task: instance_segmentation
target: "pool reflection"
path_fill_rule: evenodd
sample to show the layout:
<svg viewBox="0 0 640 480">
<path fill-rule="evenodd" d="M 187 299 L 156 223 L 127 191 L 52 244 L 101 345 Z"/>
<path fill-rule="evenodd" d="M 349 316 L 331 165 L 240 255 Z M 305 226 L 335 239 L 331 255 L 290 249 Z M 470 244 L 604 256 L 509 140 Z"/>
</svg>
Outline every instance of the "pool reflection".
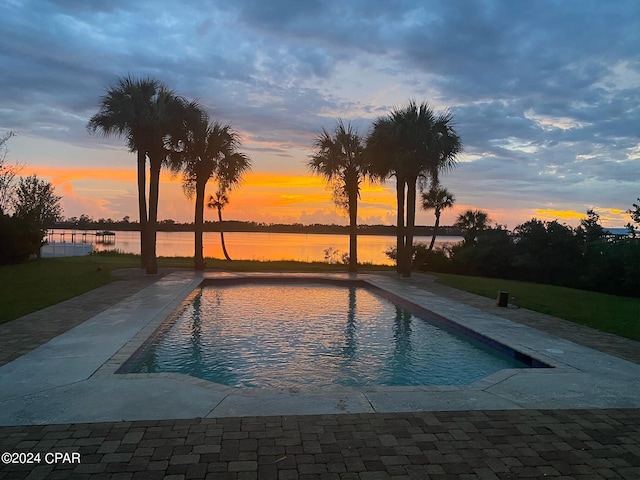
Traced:
<svg viewBox="0 0 640 480">
<path fill-rule="evenodd" d="M 231 386 L 270 388 L 385 385 L 452 385 L 467 384 L 501 369 L 525 366 L 506 355 L 452 334 L 431 324 L 400 305 L 396 305 L 360 286 L 265 284 L 206 287 L 196 291 L 152 343 L 134 371 L 143 372 L 179 372 Z"/>
</svg>

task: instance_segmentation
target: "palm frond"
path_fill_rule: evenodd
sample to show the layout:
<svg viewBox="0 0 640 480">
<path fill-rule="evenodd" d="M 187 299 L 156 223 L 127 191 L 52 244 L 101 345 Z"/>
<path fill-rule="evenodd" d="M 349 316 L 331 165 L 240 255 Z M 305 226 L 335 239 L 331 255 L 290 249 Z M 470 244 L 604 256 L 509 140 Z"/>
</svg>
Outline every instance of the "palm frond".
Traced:
<svg viewBox="0 0 640 480">
<path fill-rule="evenodd" d="M 324 179 L 333 193 L 333 200 L 336 205 L 348 211 L 350 192 L 356 192 L 356 196 L 359 196 L 361 181 L 370 174 L 370 167 L 365 152 L 364 140 L 360 137 L 356 129 L 350 123 L 346 124 L 339 118 L 333 131 L 329 132 L 323 127 L 320 133 L 315 139 L 313 144 L 314 152 L 307 164 L 311 171 Z"/>
</svg>

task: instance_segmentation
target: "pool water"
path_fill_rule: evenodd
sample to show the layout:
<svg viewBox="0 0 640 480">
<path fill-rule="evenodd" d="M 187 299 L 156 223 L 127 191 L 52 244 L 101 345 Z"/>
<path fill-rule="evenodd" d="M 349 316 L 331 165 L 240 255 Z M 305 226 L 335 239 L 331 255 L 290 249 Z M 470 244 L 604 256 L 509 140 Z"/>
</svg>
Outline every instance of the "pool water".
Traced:
<svg viewBox="0 0 640 480">
<path fill-rule="evenodd" d="M 234 387 L 277 388 L 351 386 L 466 385 L 502 369 L 528 367 L 507 354 L 476 341 L 439 327 L 364 287 L 317 284 L 266 284 L 204 286 L 196 290 L 135 356 L 127 370 L 139 373 L 176 372 Z"/>
</svg>

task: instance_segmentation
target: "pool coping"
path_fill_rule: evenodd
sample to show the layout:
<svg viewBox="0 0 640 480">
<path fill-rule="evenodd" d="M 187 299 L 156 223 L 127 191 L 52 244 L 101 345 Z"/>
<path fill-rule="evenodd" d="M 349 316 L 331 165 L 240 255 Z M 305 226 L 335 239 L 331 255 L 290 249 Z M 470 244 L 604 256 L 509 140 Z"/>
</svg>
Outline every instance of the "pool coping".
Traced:
<svg viewBox="0 0 640 480">
<path fill-rule="evenodd" d="M 7 425 L 177 418 L 301 414 L 546 408 L 640 408 L 640 366 L 436 295 L 423 289 L 406 285 L 392 277 L 373 274 L 347 274 L 192 272 L 175 272 L 33 351 L 0 368 L 0 425 Z M 182 302 L 203 280 L 216 279 L 271 278 L 361 280 L 553 366 L 546 369 L 502 370 L 469 386 L 373 387 L 357 388 L 256 390 L 232 388 L 178 374 L 115 374 L 116 370 Z M 96 341 L 97 334 L 106 346 Z"/>
</svg>

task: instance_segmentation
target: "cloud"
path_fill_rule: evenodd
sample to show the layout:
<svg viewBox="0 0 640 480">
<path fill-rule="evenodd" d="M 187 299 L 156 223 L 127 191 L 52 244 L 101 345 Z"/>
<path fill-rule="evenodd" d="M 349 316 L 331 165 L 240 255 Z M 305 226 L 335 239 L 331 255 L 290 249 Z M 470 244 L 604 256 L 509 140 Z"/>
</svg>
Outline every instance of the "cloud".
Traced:
<svg viewBox="0 0 640 480">
<path fill-rule="evenodd" d="M 303 210 L 300 216 L 300 223 L 305 224 L 327 224 L 348 225 L 348 220 L 345 216 L 340 214 L 333 210 L 324 209 L 322 210 L 318 210 L 308 213 L 307 211 Z"/>
<path fill-rule="evenodd" d="M 627 208 L 637 195 L 636 177 L 640 164 L 640 89 L 639 32 L 640 6 L 635 0 L 611 2 L 558 1 L 514 2 L 491 0 L 479 2 L 428 2 L 369 0 L 344 1 L 242 0 L 224 3 L 184 0 L 177 9 L 169 0 L 150 2 L 86 2 L 71 0 L 22 0 L 0 4 L 0 62 L 8 66 L 0 77 L 0 130 L 13 130 L 35 146 L 22 142 L 11 152 L 21 159 L 31 158 L 35 168 L 54 163 L 98 169 L 113 160 L 134 165 L 121 139 L 106 139 L 86 133 L 86 121 L 97 111 L 100 95 L 122 75 L 152 76 L 189 98 L 198 98 L 214 118 L 238 128 L 257 171 L 303 174 L 314 135 L 340 118 L 350 120 L 365 136 L 372 120 L 411 98 L 430 101 L 436 109 L 451 108 L 466 150 L 457 169 L 442 178 L 463 203 L 521 212 L 550 207 L 579 212 L 586 204 L 613 209 Z M 363 195 L 363 202 L 381 206 L 394 197 L 391 189 L 372 199 Z M 281 184 L 284 195 L 299 195 L 296 185 Z M 297 217 L 299 213 L 281 211 L 273 215 Z M 37 144 L 45 154 L 32 154 Z"/>
<path fill-rule="evenodd" d="M 61 204 L 64 217 L 78 217 L 83 214 L 95 219 L 104 218 L 112 218 L 115 216 L 116 219 L 123 218 L 113 215 L 116 213 L 112 208 L 111 203 L 103 198 L 94 198 L 82 195 L 74 191 L 74 186 L 70 183 L 56 184 L 56 194 L 61 196 Z"/>
</svg>

